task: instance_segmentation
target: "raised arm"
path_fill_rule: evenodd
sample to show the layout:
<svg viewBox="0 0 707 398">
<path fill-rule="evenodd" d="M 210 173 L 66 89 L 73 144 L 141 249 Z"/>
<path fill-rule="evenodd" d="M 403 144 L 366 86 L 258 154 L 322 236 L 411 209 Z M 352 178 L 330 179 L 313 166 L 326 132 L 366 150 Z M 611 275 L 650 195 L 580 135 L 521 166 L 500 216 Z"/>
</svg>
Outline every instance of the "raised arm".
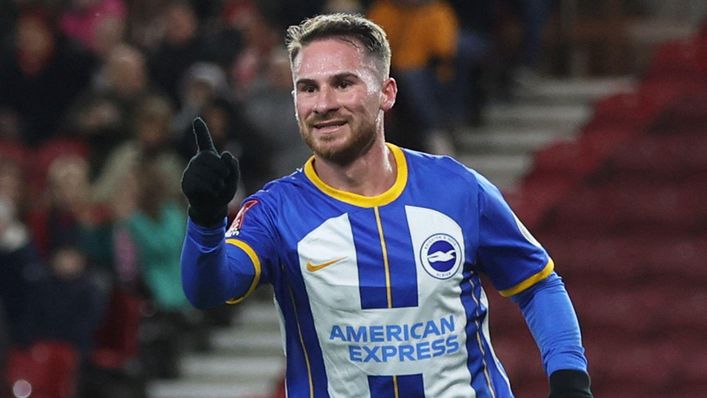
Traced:
<svg viewBox="0 0 707 398">
<path fill-rule="evenodd" d="M 197 308 L 210 308 L 221 304 L 234 297 L 239 297 L 248 290 L 255 275 L 250 259 L 244 254 L 236 250 L 227 251 L 224 237 L 228 204 L 235 194 L 240 176 L 237 159 L 228 152 L 224 152 L 219 155 L 215 148 L 206 123 L 198 117 L 193 120 L 193 129 L 197 144 L 197 153 L 189 162 L 182 176 L 182 190 L 189 203 L 189 217 L 186 235 L 182 251 L 181 262 L 183 288 L 188 299 Z"/>
</svg>

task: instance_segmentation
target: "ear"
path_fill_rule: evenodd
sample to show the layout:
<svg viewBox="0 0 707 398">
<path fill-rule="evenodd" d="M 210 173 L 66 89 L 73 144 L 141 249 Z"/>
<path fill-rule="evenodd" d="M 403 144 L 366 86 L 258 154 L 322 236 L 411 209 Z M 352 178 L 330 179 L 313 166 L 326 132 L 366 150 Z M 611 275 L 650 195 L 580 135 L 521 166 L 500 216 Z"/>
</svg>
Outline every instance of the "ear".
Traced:
<svg viewBox="0 0 707 398">
<path fill-rule="evenodd" d="M 293 89 L 291 92 L 292 99 L 293 101 L 293 105 L 295 113 L 295 115 L 294 115 L 297 122 L 299 123 L 299 116 L 297 108 L 297 99 L 295 90 Z"/>
<path fill-rule="evenodd" d="M 397 82 L 392 77 L 388 77 L 383 83 L 381 89 L 381 109 L 385 112 L 389 111 L 394 106 L 396 99 L 398 90 L 397 86 Z"/>
</svg>

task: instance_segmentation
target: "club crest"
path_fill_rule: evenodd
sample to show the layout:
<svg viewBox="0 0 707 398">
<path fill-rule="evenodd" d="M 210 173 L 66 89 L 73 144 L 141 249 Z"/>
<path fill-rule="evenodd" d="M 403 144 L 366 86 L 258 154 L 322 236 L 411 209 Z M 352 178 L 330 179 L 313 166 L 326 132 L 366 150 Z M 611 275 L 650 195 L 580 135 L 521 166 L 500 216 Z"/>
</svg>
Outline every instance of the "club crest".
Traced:
<svg viewBox="0 0 707 398">
<path fill-rule="evenodd" d="M 431 276 L 438 279 L 450 279 L 459 269 L 462 262 L 462 254 L 460 245 L 452 236 L 440 233 L 431 236 L 425 240 L 420 249 L 420 262 L 427 273 Z"/>
</svg>

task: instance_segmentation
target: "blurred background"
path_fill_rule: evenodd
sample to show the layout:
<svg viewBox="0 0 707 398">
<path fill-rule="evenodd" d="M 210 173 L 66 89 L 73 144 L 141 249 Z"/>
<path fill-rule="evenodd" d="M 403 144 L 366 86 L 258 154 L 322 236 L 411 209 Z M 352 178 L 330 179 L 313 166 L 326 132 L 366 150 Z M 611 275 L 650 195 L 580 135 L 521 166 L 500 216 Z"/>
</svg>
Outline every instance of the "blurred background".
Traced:
<svg viewBox="0 0 707 398">
<path fill-rule="evenodd" d="M 270 289 L 261 287 L 246 303 L 206 312 L 192 310 L 180 289 L 179 256 L 185 228 L 185 202 L 178 188 L 182 170 L 196 149 L 191 134 L 191 118 L 201 114 L 208 122 L 217 147 L 239 156 L 244 181 L 229 211 L 233 217 L 242 198 L 269 180 L 293 172 L 310 155 L 299 139 L 291 97 L 291 78 L 282 36 L 286 27 L 321 12 L 347 11 L 367 14 L 387 30 L 393 51 L 393 75 L 401 86 L 397 105 L 386 119 L 388 140 L 411 148 L 451 154 L 496 182 L 525 224 L 550 252 L 578 310 L 596 397 L 707 397 L 707 204 L 707 7 L 702 0 L 261 0 L 1 0 L 0 9 L 0 397 L 282 398 L 283 353 Z M 547 389 L 539 354 L 516 306 L 489 288 L 492 337 L 518 397 L 543 397 Z"/>
</svg>

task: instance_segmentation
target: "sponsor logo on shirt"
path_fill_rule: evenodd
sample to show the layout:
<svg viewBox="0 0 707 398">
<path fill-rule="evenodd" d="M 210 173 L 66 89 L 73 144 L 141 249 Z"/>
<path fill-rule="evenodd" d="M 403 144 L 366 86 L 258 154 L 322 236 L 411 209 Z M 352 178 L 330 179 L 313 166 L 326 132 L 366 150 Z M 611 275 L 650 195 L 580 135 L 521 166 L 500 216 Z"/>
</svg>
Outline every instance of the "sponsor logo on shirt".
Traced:
<svg viewBox="0 0 707 398">
<path fill-rule="evenodd" d="M 366 363 L 373 362 L 377 363 L 390 362 L 412 362 L 428 360 L 437 357 L 457 353 L 460 349 L 460 341 L 456 331 L 454 315 L 450 314 L 440 318 L 411 323 L 398 323 L 367 325 L 334 325 L 330 331 L 329 342 L 346 345 L 348 352 L 348 357 L 351 362 Z"/>
</svg>

